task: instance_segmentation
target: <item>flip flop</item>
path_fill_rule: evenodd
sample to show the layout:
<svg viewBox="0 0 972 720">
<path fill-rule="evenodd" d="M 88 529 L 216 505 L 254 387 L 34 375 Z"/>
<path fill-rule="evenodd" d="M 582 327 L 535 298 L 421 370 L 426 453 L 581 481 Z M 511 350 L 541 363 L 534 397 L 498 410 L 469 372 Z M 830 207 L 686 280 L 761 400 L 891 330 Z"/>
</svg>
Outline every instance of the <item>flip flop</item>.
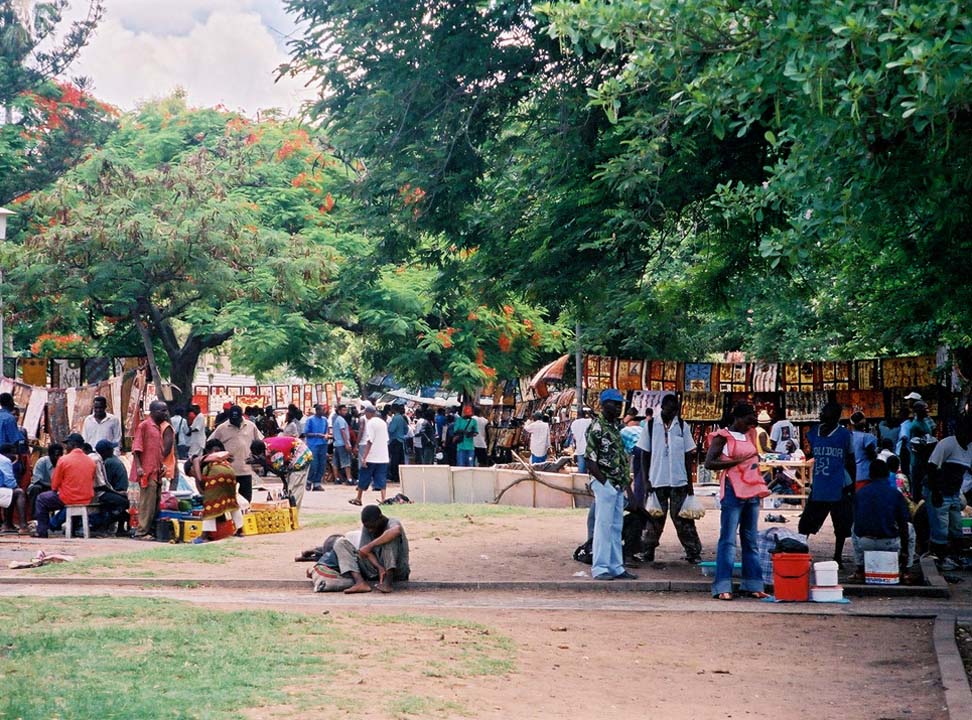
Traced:
<svg viewBox="0 0 972 720">
<path fill-rule="evenodd" d="M 732 601 L 734 598 L 733 594 L 729 592 L 724 592 L 714 596 L 712 598 L 722 601 Z"/>
<path fill-rule="evenodd" d="M 361 501 L 354 498 L 353 498 L 348 501 L 350 505 L 360 506 L 362 505 Z"/>
<path fill-rule="evenodd" d="M 765 599 L 771 596 L 767 593 L 760 591 L 745 592 L 744 595 L 745 597 L 755 599 Z"/>
</svg>

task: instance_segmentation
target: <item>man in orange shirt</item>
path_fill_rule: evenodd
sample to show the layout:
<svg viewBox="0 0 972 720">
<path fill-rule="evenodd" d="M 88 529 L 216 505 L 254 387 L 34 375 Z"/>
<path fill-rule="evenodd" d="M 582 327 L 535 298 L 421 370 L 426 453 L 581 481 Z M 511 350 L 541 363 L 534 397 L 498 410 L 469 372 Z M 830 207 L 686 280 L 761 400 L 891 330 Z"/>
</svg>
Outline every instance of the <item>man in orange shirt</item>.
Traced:
<svg viewBox="0 0 972 720">
<path fill-rule="evenodd" d="M 85 441 L 79 433 L 71 433 L 64 442 L 66 453 L 58 462 L 54 469 L 51 480 L 51 490 L 40 494 L 35 501 L 35 516 L 37 520 L 37 530 L 34 536 L 44 538 L 48 537 L 50 519 L 50 513 L 63 509 L 68 505 L 86 505 L 91 503 L 94 497 L 94 481 L 96 469 L 95 463 L 83 450 Z"/>
<path fill-rule="evenodd" d="M 141 422 L 136 429 L 133 438 L 132 450 L 134 458 L 130 474 L 130 483 L 137 483 L 139 487 L 138 510 L 138 528 L 133 536 L 139 540 L 153 540 L 151 533 L 158 511 L 159 505 L 161 485 L 165 477 L 174 478 L 174 432 L 168 421 L 168 407 L 164 401 L 153 401 L 149 409 L 149 417 Z"/>
</svg>

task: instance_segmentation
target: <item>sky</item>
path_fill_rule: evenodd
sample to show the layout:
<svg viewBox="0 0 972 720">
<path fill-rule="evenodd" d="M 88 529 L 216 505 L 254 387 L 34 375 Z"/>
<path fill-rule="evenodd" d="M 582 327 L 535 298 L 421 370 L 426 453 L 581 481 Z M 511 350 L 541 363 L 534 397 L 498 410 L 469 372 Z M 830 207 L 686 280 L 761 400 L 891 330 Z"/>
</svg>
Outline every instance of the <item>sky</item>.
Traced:
<svg viewBox="0 0 972 720">
<path fill-rule="evenodd" d="M 179 86 L 186 91 L 191 105 L 212 107 L 218 104 L 253 115 L 259 110 L 276 107 L 293 114 L 314 93 L 303 87 L 303 81 L 286 78 L 274 83 L 276 66 L 288 60 L 286 38 L 295 32 L 294 20 L 284 11 L 283 0 L 105 0 L 106 12 L 92 39 L 68 73 L 71 77 L 84 76 L 91 79 L 93 95 L 127 111 L 140 101 L 168 95 Z M 84 16 L 89 4 L 83 0 L 73 0 L 69 17 Z"/>
</svg>

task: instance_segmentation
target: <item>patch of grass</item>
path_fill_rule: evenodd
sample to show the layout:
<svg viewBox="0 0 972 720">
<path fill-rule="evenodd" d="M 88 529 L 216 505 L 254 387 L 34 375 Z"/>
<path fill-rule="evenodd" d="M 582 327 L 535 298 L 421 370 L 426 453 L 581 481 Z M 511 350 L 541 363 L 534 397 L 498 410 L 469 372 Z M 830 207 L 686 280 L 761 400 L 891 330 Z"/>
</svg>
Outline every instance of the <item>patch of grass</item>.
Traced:
<svg viewBox="0 0 972 720">
<path fill-rule="evenodd" d="M 399 696 L 390 701 L 387 706 L 388 711 L 397 718 L 406 718 L 410 716 L 427 717 L 443 717 L 449 715 L 471 716 L 470 712 L 463 706 L 457 703 L 434 698 L 408 694 Z"/>
<path fill-rule="evenodd" d="M 96 557 L 86 558 L 66 563 L 57 563 L 43 566 L 27 571 L 34 574 L 49 575 L 83 575 L 102 570 L 119 569 L 130 570 L 131 576 L 146 577 L 157 576 L 154 571 L 142 569 L 146 563 L 181 564 L 188 563 L 223 564 L 234 558 L 242 557 L 247 554 L 242 552 L 239 544 L 230 539 L 223 541 L 196 545 L 190 544 L 161 544 L 146 548 L 140 544 L 133 544 L 140 549 L 125 553 L 117 553 Z"/>
<path fill-rule="evenodd" d="M 416 503 L 412 504 L 387 506 L 382 508 L 384 514 L 396 517 L 404 521 L 431 523 L 468 523 L 491 518 L 547 517 L 573 517 L 587 514 L 587 509 L 538 509 L 514 506 L 486 504 L 432 504 Z M 328 528 L 345 529 L 359 525 L 359 511 L 355 509 L 350 512 L 320 513 L 309 513 L 300 517 L 302 528 Z"/>
<path fill-rule="evenodd" d="M 322 667 L 329 667 L 334 655 L 345 652 L 347 639 L 334 625 L 299 615 L 249 609 L 244 612 L 216 611 L 166 600 L 138 598 L 61 598 L 50 600 L 20 598 L 0 606 L 0 677 L 4 677 L 0 705 L 0 718 L 58 718 L 62 720 L 119 720 L 164 718 L 168 720 L 238 718 L 243 707 L 286 705 L 302 701 L 304 692 L 321 697 L 313 686 L 289 692 L 278 689 L 296 678 L 319 674 Z"/>
</svg>

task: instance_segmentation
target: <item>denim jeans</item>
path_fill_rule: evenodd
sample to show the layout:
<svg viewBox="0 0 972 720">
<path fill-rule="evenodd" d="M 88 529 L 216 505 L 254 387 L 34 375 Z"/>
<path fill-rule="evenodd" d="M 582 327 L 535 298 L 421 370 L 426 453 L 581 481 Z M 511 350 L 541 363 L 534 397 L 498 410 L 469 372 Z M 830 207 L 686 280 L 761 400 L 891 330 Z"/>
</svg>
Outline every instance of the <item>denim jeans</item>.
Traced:
<svg viewBox="0 0 972 720">
<path fill-rule="evenodd" d="M 940 546 L 948 545 L 950 539 L 961 539 L 961 518 L 962 498 L 959 492 L 949 495 L 944 495 L 941 507 L 935 507 L 932 502 L 932 491 L 926 487 L 923 491 L 929 521 L 930 537 L 930 542 Z"/>
<path fill-rule="evenodd" d="M 865 552 L 870 551 L 884 551 L 900 553 L 900 538 L 879 538 L 859 537 L 852 533 L 852 541 L 856 564 L 859 569 L 865 566 Z M 913 525 L 909 522 L 909 535 L 907 561 L 906 567 L 911 567 L 915 561 L 916 534 Z"/>
<path fill-rule="evenodd" d="M 475 449 L 457 449 L 457 466 L 462 467 L 475 467 Z"/>
<path fill-rule="evenodd" d="M 607 482 L 600 482 L 595 480 L 590 483 L 595 496 L 595 517 L 592 550 L 593 556 L 592 577 L 605 574 L 613 577 L 624 573 L 622 550 L 622 537 L 623 515 L 626 499 L 624 491 Z"/>
<path fill-rule="evenodd" d="M 307 480 L 307 487 L 320 488 L 326 470 L 327 460 L 327 443 L 310 448 L 312 453 L 312 459 L 308 473 Z"/>
<path fill-rule="evenodd" d="M 543 463 L 547 461 L 547 456 L 537 456 L 531 454 L 531 464 L 538 464 Z"/>
<path fill-rule="evenodd" d="M 583 474 L 587 474 L 587 468 L 586 457 L 583 455 L 575 455 L 575 461 L 578 469 L 578 473 Z"/>
<path fill-rule="evenodd" d="M 716 595 L 732 591 L 732 576 L 736 550 L 736 533 L 738 529 L 741 542 L 742 568 L 742 581 L 739 589 L 745 592 L 761 592 L 764 588 L 757 543 L 759 504 L 759 498 L 739 500 L 733 491 L 731 484 L 727 479 L 725 483 L 725 496 L 721 502 L 720 533 L 717 550 L 715 579 L 712 585 L 712 595 Z"/>
</svg>

